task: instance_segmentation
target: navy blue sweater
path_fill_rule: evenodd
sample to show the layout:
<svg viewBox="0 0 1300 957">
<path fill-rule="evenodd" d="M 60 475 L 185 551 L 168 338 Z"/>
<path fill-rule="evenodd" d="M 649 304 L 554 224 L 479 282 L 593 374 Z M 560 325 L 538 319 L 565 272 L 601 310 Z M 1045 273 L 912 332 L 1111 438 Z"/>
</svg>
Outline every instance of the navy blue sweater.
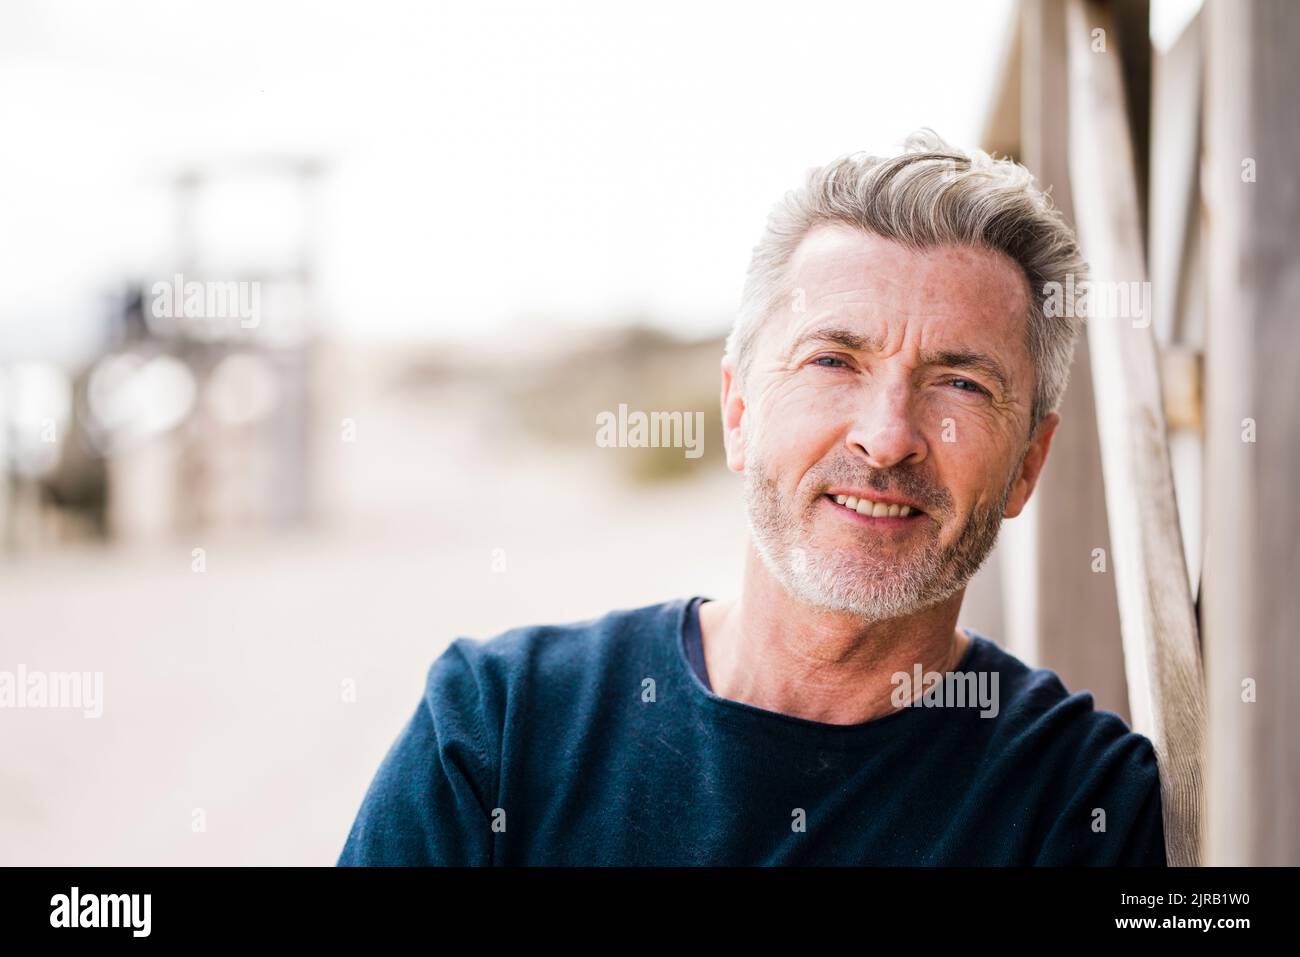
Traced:
<svg viewBox="0 0 1300 957">
<path fill-rule="evenodd" d="M 696 602 L 677 600 L 574 624 L 516 628 L 485 642 L 460 637 L 431 664 L 422 701 L 384 759 L 363 801 L 338 865 L 816 865 L 1165 865 L 1160 787 L 1152 744 L 1111 712 L 1095 710 L 1089 692 L 1070 694 L 1051 670 L 1031 669 L 977 633 L 955 672 L 998 673 L 998 713 L 978 707 L 909 707 L 857 725 L 834 725 L 773 712 L 715 695 L 687 658 Z"/>
</svg>

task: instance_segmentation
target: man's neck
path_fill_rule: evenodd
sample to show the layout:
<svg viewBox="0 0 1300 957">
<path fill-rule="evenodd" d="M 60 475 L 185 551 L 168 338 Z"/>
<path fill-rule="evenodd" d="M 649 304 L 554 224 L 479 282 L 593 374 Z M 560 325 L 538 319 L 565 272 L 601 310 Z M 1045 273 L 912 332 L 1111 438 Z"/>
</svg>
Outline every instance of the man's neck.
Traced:
<svg viewBox="0 0 1300 957">
<path fill-rule="evenodd" d="M 965 589 L 938 604 L 909 617 L 868 623 L 852 615 L 815 608 L 794 598 L 770 573 L 751 545 L 748 550 L 741 596 L 738 600 L 705 602 L 700 607 L 701 636 L 709 680 L 715 694 L 768 710 L 831 724 L 856 724 L 887 715 L 896 710 L 891 698 L 897 687 L 891 676 L 899 672 L 911 675 L 919 663 L 922 673 L 955 669 L 971 640 L 955 627 Z"/>
</svg>

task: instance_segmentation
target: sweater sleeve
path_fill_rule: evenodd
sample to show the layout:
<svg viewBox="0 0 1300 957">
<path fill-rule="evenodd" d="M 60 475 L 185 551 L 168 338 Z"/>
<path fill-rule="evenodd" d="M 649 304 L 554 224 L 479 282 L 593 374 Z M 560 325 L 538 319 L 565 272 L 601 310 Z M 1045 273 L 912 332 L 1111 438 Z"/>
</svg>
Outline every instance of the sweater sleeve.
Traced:
<svg viewBox="0 0 1300 957">
<path fill-rule="evenodd" d="M 1167 866 L 1160 779 L 1153 746 L 1147 737 L 1127 730 L 1117 717 L 1096 724 L 1078 751 L 1085 770 L 1072 786 L 1068 802 L 1041 847 L 1036 864 L 1052 866 Z"/>
<path fill-rule="evenodd" d="M 496 777 L 482 743 L 482 698 L 460 638 L 431 664 L 422 699 L 384 758 L 364 798 L 337 863 L 341 866 L 485 865 L 492 863 L 492 814 Z"/>
</svg>

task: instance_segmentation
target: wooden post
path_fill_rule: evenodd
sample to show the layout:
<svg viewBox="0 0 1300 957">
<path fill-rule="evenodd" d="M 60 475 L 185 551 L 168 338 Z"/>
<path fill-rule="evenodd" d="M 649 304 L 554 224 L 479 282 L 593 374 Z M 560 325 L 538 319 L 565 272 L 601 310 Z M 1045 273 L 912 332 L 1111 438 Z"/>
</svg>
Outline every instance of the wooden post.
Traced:
<svg viewBox="0 0 1300 957">
<path fill-rule="evenodd" d="M 1130 721 L 1113 568 L 1108 561 L 1104 572 L 1095 571 L 1094 549 L 1111 554 L 1103 487 L 1088 344 L 1082 339 L 1077 345 L 1068 388 L 1061 407 L 1062 423 L 1055 436 L 1045 470 L 1025 513 L 1006 527 L 1001 555 L 1008 622 L 1007 647 L 1029 663 L 1055 670 L 1070 691 L 1090 690 L 1097 708 L 1111 710 Z M 1021 14 L 1020 157 L 1068 220 L 1074 221 L 1068 169 L 1068 79 L 1066 67 L 1065 0 L 1024 0 Z"/>
<path fill-rule="evenodd" d="M 1161 397 L 1158 354 L 1149 316 L 1097 309 L 1121 283 L 1146 283 L 1143 230 L 1115 26 L 1106 8 L 1083 0 L 1069 0 L 1067 22 L 1070 93 L 1070 169 L 1076 219 L 1093 286 L 1087 321 L 1108 512 L 1133 728 L 1152 739 L 1160 770 L 1167 853 L 1171 866 L 1196 865 L 1200 857 L 1202 747 L 1204 742 L 1205 708 L 1197 629 L 1179 529 Z"/>
<path fill-rule="evenodd" d="M 1300 221 L 1300 122 L 1295 101 L 1300 84 L 1300 4 L 1279 0 L 1208 0 L 1205 69 L 1206 158 L 1202 171 L 1208 275 L 1206 374 L 1206 541 L 1202 595 L 1209 716 L 1206 863 L 1214 865 L 1300 865 L 1300 589 L 1296 586 L 1300 513 L 1295 477 L 1300 471 L 1300 255 L 1296 234 Z"/>
</svg>

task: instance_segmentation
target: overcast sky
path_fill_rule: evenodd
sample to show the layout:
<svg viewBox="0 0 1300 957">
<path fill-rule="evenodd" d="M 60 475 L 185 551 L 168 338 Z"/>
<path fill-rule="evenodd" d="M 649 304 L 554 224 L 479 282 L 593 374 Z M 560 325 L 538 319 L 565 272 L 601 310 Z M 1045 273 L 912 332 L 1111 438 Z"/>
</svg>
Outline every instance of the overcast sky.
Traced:
<svg viewBox="0 0 1300 957">
<path fill-rule="evenodd" d="M 343 334 L 384 338 L 492 335 L 512 320 L 616 321 L 635 312 L 687 333 L 720 331 L 734 311 L 745 264 L 769 206 L 809 167 L 851 150 L 886 147 L 922 124 L 959 143 L 974 143 L 1009 36 L 1010 0 L 939 2 L 625 3 L 326 3 L 7 0 L 0 15 L 0 356 L 63 354 L 83 348 L 97 319 L 97 298 L 129 277 L 163 278 L 176 263 L 168 178 L 181 166 L 272 154 L 319 156 L 330 164 L 312 234 L 320 252 L 328 323 Z M 290 247 L 298 221 L 292 195 L 235 186 L 213 192 L 201 218 L 204 249 L 230 269 Z"/>
</svg>

